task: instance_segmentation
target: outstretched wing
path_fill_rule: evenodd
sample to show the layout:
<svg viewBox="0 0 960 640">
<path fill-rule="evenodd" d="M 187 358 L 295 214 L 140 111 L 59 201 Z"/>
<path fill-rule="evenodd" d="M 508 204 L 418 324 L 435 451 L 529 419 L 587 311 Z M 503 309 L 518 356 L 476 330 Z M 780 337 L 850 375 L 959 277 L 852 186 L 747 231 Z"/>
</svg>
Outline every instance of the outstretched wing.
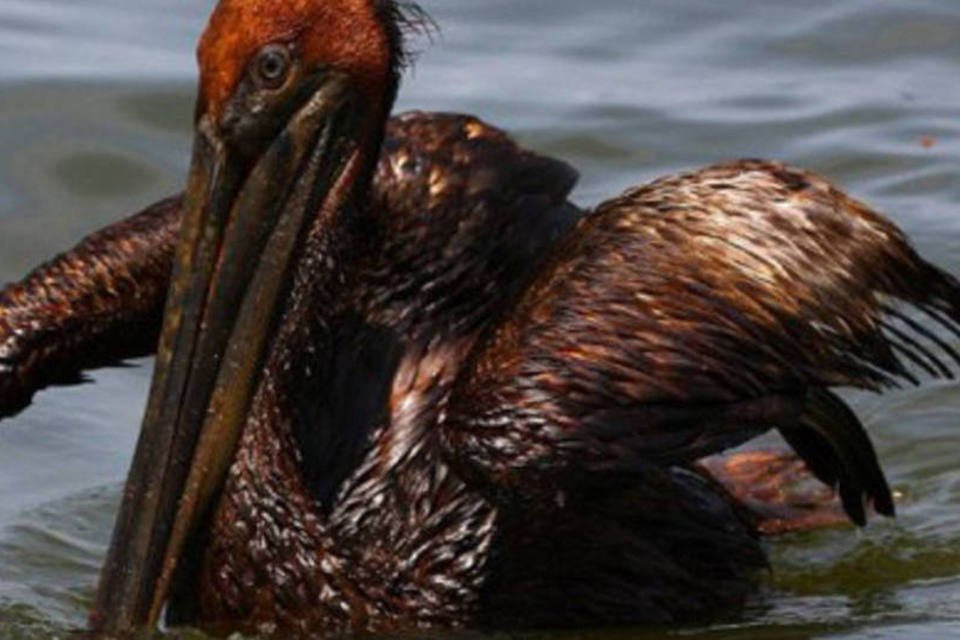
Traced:
<svg viewBox="0 0 960 640">
<path fill-rule="evenodd" d="M 603 204 L 558 246 L 549 264 L 505 320 L 477 349 L 455 385 L 442 434 L 447 453 L 467 475 L 507 491 L 527 491 L 574 482 L 578 473 L 626 469 L 649 464 L 682 464 L 740 443 L 769 428 L 778 427 L 819 478 L 839 488 L 846 510 L 856 522 L 864 522 L 864 499 L 872 500 L 878 512 L 892 514 L 894 506 L 871 444 L 855 415 L 827 387 L 851 386 L 877 390 L 903 381 L 916 382 L 908 362 L 936 376 L 948 376 L 960 357 L 944 337 L 901 307 L 906 302 L 955 335 L 960 317 L 960 288 L 953 278 L 921 259 L 893 224 L 816 176 L 774 162 L 742 161 L 658 181 Z"/>
<path fill-rule="evenodd" d="M 90 235 L 73 248 L 38 267 L 19 282 L 8 285 L 0 293 L 0 418 L 14 413 L 27 405 L 35 392 L 47 384 L 68 381 L 82 370 L 150 353 L 155 349 L 180 217 L 180 200 L 178 196 L 158 202 L 141 212 Z"/>
</svg>

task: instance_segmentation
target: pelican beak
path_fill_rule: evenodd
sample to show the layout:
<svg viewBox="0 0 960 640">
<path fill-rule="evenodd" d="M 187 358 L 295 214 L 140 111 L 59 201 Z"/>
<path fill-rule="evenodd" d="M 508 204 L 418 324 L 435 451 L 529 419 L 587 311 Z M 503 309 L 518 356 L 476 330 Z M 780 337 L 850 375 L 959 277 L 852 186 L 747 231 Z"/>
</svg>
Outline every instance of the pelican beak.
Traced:
<svg viewBox="0 0 960 640">
<path fill-rule="evenodd" d="M 198 119 L 182 229 L 148 405 L 90 621 L 93 631 L 113 636 L 158 623 L 187 540 L 206 519 L 225 482 L 275 328 L 285 304 L 290 272 L 308 232 L 349 205 L 357 180 L 361 134 L 357 102 L 347 77 L 329 69 L 314 79 L 276 128 L 256 145 L 238 144 L 205 114 Z"/>
</svg>

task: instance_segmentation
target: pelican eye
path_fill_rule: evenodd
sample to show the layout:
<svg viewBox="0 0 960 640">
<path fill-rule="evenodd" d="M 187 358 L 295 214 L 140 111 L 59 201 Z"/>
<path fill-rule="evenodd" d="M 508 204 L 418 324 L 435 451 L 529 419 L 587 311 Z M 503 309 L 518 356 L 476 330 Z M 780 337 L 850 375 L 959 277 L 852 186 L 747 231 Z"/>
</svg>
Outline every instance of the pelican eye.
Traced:
<svg viewBox="0 0 960 640">
<path fill-rule="evenodd" d="M 254 70 L 255 76 L 259 84 L 265 88 L 276 89 L 284 84 L 292 67 L 291 55 L 287 47 L 280 45 L 268 45 L 259 52 L 256 60 Z"/>
</svg>

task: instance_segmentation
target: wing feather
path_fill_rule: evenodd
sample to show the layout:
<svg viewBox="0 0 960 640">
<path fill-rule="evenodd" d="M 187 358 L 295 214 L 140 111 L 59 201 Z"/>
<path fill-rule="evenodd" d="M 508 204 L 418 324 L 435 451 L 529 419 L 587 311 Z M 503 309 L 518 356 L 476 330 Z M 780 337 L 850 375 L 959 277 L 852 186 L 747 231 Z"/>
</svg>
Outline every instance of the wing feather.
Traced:
<svg viewBox="0 0 960 640">
<path fill-rule="evenodd" d="M 522 492 L 566 482 L 568 471 L 647 464 L 683 464 L 741 442 L 770 427 L 780 427 L 821 479 L 838 487 L 850 517 L 862 523 L 865 499 L 883 513 L 894 512 L 889 490 L 870 441 L 855 415 L 826 388 L 848 386 L 877 391 L 919 380 L 911 366 L 935 377 L 952 378 L 960 359 L 954 344 L 960 333 L 960 287 L 955 279 L 922 259 L 892 223 L 814 174 L 773 162 L 739 161 L 657 181 L 601 205 L 558 245 L 549 263 L 498 327 L 477 347 L 454 388 L 442 434 L 448 455 L 476 478 Z M 744 420 L 732 407 L 763 406 L 764 411 Z M 762 398 L 793 399 L 759 406 Z"/>
</svg>

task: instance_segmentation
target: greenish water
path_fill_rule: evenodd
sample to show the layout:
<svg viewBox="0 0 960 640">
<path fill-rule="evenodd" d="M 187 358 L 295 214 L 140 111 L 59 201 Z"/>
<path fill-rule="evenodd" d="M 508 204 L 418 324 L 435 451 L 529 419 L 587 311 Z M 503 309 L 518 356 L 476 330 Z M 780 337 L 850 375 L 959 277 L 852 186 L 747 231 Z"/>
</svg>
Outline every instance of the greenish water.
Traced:
<svg viewBox="0 0 960 640">
<path fill-rule="evenodd" d="M 584 172 L 577 200 L 590 204 L 625 187 L 672 170 L 739 156 L 777 157 L 820 171 L 898 220 L 924 254 L 960 275 L 960 3 L 955 0 L 592 0 L 424 0 L 444 31 L 422 54 L 402 93 L 400 107 L 471 111 L 509 129 L 529 146 L 567 159 Z M 210 0 L 0 0 L 0 281 L 15 279 L 35 263 L 75 242 L 82 234 L 179 188 L 188 156 L 193 85 L 192 45 L 210 8 Z M 723 639 L 877 638 L 960 639 L 960 386 L 941 383 L 886 396 L 854 397 L 903 503 L 896 523 L 876 522 L 863 532 L 844 529 L 771 541 L 774 573 L 750 610 L 735 622 L 707 629 L 673 630 L 675 637 Z M 150 368 L 140 363 L 95 373 L 91 384 L 45 392 L 28 412 L 0 425 L 0 638 L 53 639 L 82 624 L 109 532 L 144 400 Z M 667 630 L 621 630 L 533 636 L 537 638 L 663 638 Z"/>
</svg>

